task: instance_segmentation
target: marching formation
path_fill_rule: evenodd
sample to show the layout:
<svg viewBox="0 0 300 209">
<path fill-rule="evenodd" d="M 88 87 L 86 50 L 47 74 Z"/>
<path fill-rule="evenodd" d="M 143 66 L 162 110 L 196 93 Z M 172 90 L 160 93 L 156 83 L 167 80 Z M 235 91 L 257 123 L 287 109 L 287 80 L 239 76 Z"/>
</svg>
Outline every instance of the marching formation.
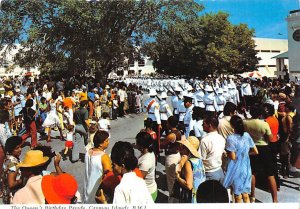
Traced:
<svg viewBox="0 0 300 209">
<path fill-rule="evenodd" d="M 0 140 L 1 194 L 4 204 L 44 204 L 79 203 L 150 204 L 158 201 L 160 185 L 157 184 L 156 169 L 157 163 L 164 164 L 169 203 L 255 202 L 255 188 L 258 177 L 268 185 L 274 202 L 278 202 L 277 192 L 280 191 L 281 177 L 287 178 L 291 172 L 297 171 L 296 164 L 299 157 L 298 113 L 292 104 L 296 89 L 294 83 L 286 83 L 280 80 L 264 78 L 260 80 L 221 77 L 203 80 L 195 79 L 130 77 L 123 80 L 102 84 L 95 78 L 77 77 L 55 81 L 48 78 L 3 78 L 2 95 L 0 106 Z M 110 137 L 113 132 L 110 121 L 128 114 L 138 114 L 146 112 L 147 116 L 143 123 L 144 127 L 135 137 L 135 146 L 125 140 L 114 143 L 110 154 L 104 151 L 110 146 Z M 85 146 L 84 168 L 85 172 L 83 188 L 78 188 L 78 180 L 60 168 L 60 160 L 69 160 L 75 164 L 80 160 L 80 146 Z M 52 135 L 52 131 L 58 131 L 60 140 L 65 141 L 62 153 L 54 155 L 51 150 L 51 143 L 55 143 Z M 27 144 L 31 149 L 20 159 L 22 149 Z M 53 158 L 55 172 L 47 169 Z M 140 152 L 140 156 L 135 156 L 134 148 Z M 43 140 L 49 146 L 40 145 Z M 30 137 L 31 143 L 25 142 Z"/>
</svg>

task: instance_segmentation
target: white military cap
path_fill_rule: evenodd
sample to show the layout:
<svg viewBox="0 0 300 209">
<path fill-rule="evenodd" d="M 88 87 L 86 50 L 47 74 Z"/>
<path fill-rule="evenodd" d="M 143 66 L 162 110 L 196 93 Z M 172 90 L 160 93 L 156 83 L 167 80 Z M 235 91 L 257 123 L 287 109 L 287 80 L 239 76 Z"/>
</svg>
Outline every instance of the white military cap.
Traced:
<svg viewBox="0 0 300 209">
<path fill-rule="evenodd" d="M 175 91 L 182 92 L 182 89 L 178 86 L 176 86 L 175 89 Z"/>
<path fill-rule="evenodd" d="M 223 87 L 223 92 L 228 92 L 228 87 L 226 86 Z"/>
<path fill-rule="evenodd" d="M 166 92 L 162 92 L 161 94 L 161 98 L 163 98 L 163 99 L 168 97 Z"/>
<path fill-rule="evenodd" d="M 209 85 L 206 85 L 206 86 L 204 90 L 208 92 L 213 92 L 213 88 Z"/>
<path fill-rule="evenodd" d="M 223 89 L 222 88 L 218 88 L 217 92 L 218 94 L 222 94 L 223 93 Z"/>
<path fill-rule="evenodd" d="M 193 99 L 194 98 L 194 94 L 192 93 L 187 93 L 183 95 L 185 96 L 183 97 L 188 98 L 192 98 Z"/>
<path fill-rule="evenodd" d="M 189 91 L 193 90 L 193 88 L 190 84 L 189 86 L 188 84 L 187 91 Z"/>
<path fill-rule="evenodd" d="M 149 94 L 151 96 L 156 96 L 157 94 L 156 90 L 154 89 L 150 89 Z"/>
</svg>

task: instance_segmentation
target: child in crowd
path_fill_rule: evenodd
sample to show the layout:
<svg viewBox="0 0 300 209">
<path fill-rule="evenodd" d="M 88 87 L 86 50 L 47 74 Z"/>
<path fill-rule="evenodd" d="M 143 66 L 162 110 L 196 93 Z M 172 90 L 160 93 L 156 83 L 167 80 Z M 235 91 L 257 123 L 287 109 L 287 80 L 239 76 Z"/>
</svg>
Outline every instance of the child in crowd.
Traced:
<svg viewBox="0 0 300 209">
<path fill-rule="evenodd" d="M 98 122 L 99 130 L 103 130 L 109 133 L 110 128 L 109 113 L 105 112 L 102 115 L 102 116 Z"/>
<path fill-rule="evenodd" d="M 67 133 L 65 145 L 65 149 L 62 157 L 64 161 L 65 160 L 67 159 L 67 157 L 66 157 L 69 150 L 70 149 L 74 148 L 73 147 L 73 143 L 74 131 L 74 127 L 76 127 L 72 124 L 69 124 L 65 126 L 67 130 Z"/>
<path fill-rule="evenodd" d="M 117 119 L 117 114 L 119 106 L 118 99 L 119 98 L 117 95 L 113 98 L 113 102 L 112 100 L 113 104 L 112 111 L 112 118 L 113 120 Z"/>
</svg>

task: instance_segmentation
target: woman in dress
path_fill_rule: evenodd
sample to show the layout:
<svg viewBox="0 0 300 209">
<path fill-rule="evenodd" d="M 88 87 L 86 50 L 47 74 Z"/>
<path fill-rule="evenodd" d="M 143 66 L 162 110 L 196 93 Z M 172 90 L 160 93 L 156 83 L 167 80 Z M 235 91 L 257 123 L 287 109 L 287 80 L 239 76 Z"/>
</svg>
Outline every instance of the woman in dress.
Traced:
<svg viewBox="0 0 300 209">
<path fill-rule="evenodd" d="M 136 144 L 138 149 L 141 153 L 140 157 L 138 159 L 138 166 L 146 183 L 148 189 L 153 199 L 153 201 L 155 201 L 157 197 L 157 185 L 155 181 L 155 166 L 156 162 L 155 155 L 153 151 L 153 142 L 152 138 L 150 134 L 146 132 L 141 132 L 137 134 L 136 139 Z"/>
<path fill-rule="evenodd" d="M 47 142 L 51 142 L 51 129 L 55 127 L 58 127 L 60 134 L 60 139 L 63 140 L 62 128 L 61 127 L 60 123 L 60 119 L 58 115 L 59 108 L 60 104 L 60 100 L 55 100 L 55 98 L 51 98 L 49 102 L 49 107 L 50 111 L 47 114 L 47 116 L 42 126 L 44 127 L 46 132 L 48 132 Z"/>
<path fill-rule="evenodd" d="M 102 114 L 105 112 L 109 113 L 108 100 L 108 93 L 106 89 L 104 89 L 102 95 L 100 97 L 101 110 Z"/>
<path fill-rule="evenodd" d="M 106 174 L 110 171 L 112 171 L 112 167 L 111 162 L 109 156 L 105 152 L 109 144 L 109 134 L 105 131 L 98 130 L 93 138 L 94 148 L 89 149 L 85 156 L 85 171 L 84 186 L 84 190 L 83 203 L 91 204 L 96 203 L 95 197 L 99 184 Z"/>
<path fill-rule="evenodd" d="M 258 154 L 258 151 L 251 137 L 244 129 L 243 121 L 240 117 L 235 115 L 230 119 L 230 123 L 234 130 L 234 134 L 228 136 L 226 146 L 225 148 L 229 158 L 229 161 L 223 185 L 226 188 L 232 187 L 235 198 L 235 202 L 240 203 L 244 202 L 245 203 L 250 203 L 249 195 L 248 195 L 251 191 L 251 174 L 252 176 L 251 170 L 249 154 L 249 149 L 251 154 Z"/>
<path fill-rule="evenodd" d="M 15 136 L 11 136 L 13 137 L 8 138 L 5 144 L 6 159 L 4 160 L 3 169 L 3 174 L 2 178 L 3 182 L 3 203 L 6 204 L 10 204 L 12 198 L 16 191 L 21 188 L 22 185 L 21 174 L 20 170 L 18 169 L 16 165 L 20 162 L 19 158 L 21 154 L 22 147 L 22 141 L 21 137 Z"/>
</svg>

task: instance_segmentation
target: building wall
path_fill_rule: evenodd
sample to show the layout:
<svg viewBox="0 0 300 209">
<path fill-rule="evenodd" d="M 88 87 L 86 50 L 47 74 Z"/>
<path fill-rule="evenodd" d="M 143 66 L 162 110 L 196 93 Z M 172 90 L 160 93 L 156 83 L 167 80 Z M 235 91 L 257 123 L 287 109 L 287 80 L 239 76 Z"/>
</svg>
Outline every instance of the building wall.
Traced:
<svg viewBox="0 0 300 209">
<path fill-rule="evenodd" d="M 294 80 L 296 75 L 299 79 L 300 69 L 300 41 L 295 41 L 293 37 L 293 35 L 297 30 L 300 34 L 300 10 L 296 10 L 298 11 L 291 11 L 286 20 L 287 20 L 288 24 L 288 37 L 289 57 L 289 62 L 290 80 Z"/>
<path fill-rule="evenodd" d="M 275 77 L 276 65 L 276 59 L 271 58 L 273 57 L 284 52 L 288 51 L 288 40 L 283 39 L 279 39 L 259 38 L 253 38 L 255 42 L 255 49 L 257 52 L 257 57 L 261 58 L 257 66 L 258 70 L 259 71 L 264 75 L 268 75 L 272 77 Z M 288 66 L 288 61 L 286 60 L 284 64 Z"/>
</svg>

